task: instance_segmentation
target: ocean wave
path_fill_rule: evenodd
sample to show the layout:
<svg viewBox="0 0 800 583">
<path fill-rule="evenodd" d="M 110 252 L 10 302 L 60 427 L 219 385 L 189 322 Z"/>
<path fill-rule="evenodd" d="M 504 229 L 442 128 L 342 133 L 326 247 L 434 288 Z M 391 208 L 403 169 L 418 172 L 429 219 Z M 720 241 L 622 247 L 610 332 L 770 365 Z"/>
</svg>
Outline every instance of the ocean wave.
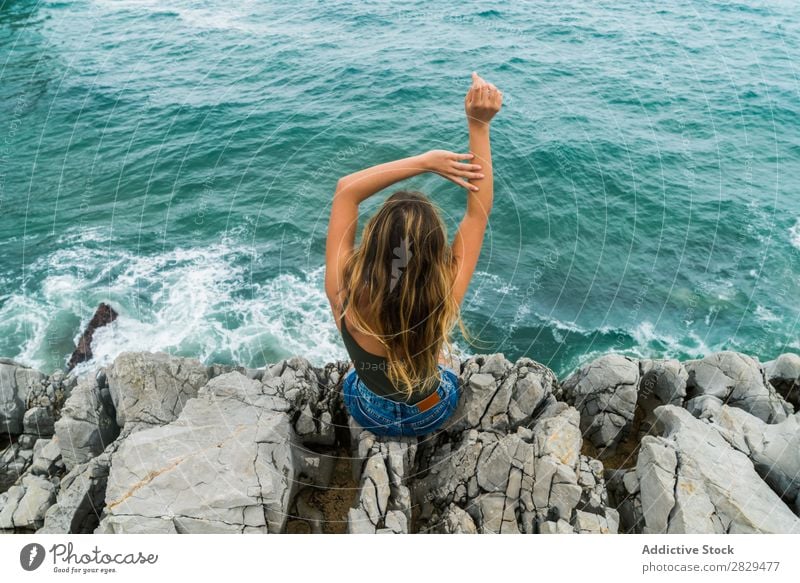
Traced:
<svg viewBox="0 0 800 583">
<path fill-rule="evenodd" d="M 19 361 L 46 371 L 62 366 L 70 354 L 47 354 L 55 349 L 47 339 L 67 324 L 75 346 L 100 301 L 108 303 L 120 314 L 113 323 L 96 331 L 92 343 L 93 359 L 81 367 L 86 369 L 109 364 L 120 352 L 132 350 L 159 351 L 195 357 L 204 362 L 230 362 L 259 365 L 298 353 L 317 365 L 346 356 L 324 292 L 324 269 L 323 265 L 305 274 L 280 273 L 263 282 L 252 282 L 249 268 L 253 247 L 236 238 L 237 233 L 246 239 L 246 231 L 230 230 L 220 243 L 199 247 L 179 247 L 160 253 L 141 255 L 122 249 L 101 251 L 95 247 L 102 235 L 66 232 L 56 251 L 38 258 L 29 268 L 30 280 L 38 282 L 32 291 L 21 290 L 8 294 L 0 309 L 0 334 L 18 341 L 11 351 Z"/>
<path fill-rule="evenodd" d="M 643 321 L 636 326 L 631 334 L 637 346 L 649 358 L 658 355 L 665 358 L 679 357 L 683 358 L 687 355 L 701 356 L 712 351 L 706 343 L 696 332 L 692 331 L 680 337 L 674 335 L 656 331 L 655 325 L 648 321 Z"/>
<path fill-rule="evenodd" d="M 487 297 L 487 292 L 492 295 L 488 299 L 492 305 L 496 307 L 499 304 L 498 295 L 504 298 L 519 290 L 519 288 L 496 274 L 483 271 L 475 271 L 466 297 L 464 301 L 464 307 L 465 311 L 480 309 L 485 308 Z"/>
<path fill-rule="evenodd" d="M 348 358 L 324 292 L 324 266 L 303 271 L 268 271 L 260 280 L 253 281 L 253 247 L 249 228 L 231 228 L 218 242 L 199 247 L 178 247 L 158 253 L 140 254 L 110 245 L 111 234 L 101 229 L 63 232 L 56 251 L 39 257 L 28 269 L 29 289 L 8 290 L 0 307 L 0 335 L 8 340 L 2 353 L 45 371 L 62 366 L 100 302 L 110 303 L 119 314 L 115 322 L 95 332 L 92 347 L 94 359 L 81 367 L 86 370 L 111 363 L 122 351 L 160 351 L 197 358 L 206 363 L 219 362 L 258 366 L 294 355 L 302 355 L 316 365 Z M 618 349 L 640 358 L 679 358 L 701 356 L 717 349 L 687 326 L 673 329 L 664 322 L 660 328 L 648 320 L 625 325 L 587 326 L 540 311 L 524 298 L 519 287 L 497 275 L 479 270 L 471 292 L 472 307 L 463 313 L 469 330 L 471 318 L 490 318 L 503 336 L 501 345 L 510 360 L 526 352 L 540 336 L 536 328 L 548 330 L 557 344 L 573 355 L 552 364 L 559 369 L 570 365 L 578 353 L 604 353 Z M 764 306 L 757 306 L 755 316 L 763 321 L 774 321 L 777 316 Z M 458 341 L 455 347 L 461 358 L 469 358 L 477 348 Z M 711 306 L 704 320 L 709 327 L 716 308 Z M 61 342 L 54 345 L 51 338 L 60 336 Z"/>
</svg>

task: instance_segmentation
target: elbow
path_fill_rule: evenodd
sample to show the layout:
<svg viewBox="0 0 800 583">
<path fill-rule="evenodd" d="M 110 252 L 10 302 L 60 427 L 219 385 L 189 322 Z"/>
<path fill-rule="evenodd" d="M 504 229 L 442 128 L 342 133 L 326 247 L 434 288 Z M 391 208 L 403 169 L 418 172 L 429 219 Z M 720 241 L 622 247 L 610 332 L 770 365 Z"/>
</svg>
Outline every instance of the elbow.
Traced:
<svg viewBox="0 0 800 583">
<path fill-rule="evenodd" d="M 340 203 L 349 202 L 354 202 L 357 206 L 358 201 L 355 197 L 356 190 L 352 188 L 353 185 L 351 180 L 347 177 L 343 177 L 337 181 L 336 188 L 334 195 L 334 201 L 339 201 Z"/>
<path fill-rule="evenodd" d="M 486 205 L 477 207 L 468 208 L 466 213 L 466 217 L 470 219 L 471 222 L 482 223 L 486 224 L 489 220 L 490 215 L 492 210 L 492 205 Z"/>
</svg>

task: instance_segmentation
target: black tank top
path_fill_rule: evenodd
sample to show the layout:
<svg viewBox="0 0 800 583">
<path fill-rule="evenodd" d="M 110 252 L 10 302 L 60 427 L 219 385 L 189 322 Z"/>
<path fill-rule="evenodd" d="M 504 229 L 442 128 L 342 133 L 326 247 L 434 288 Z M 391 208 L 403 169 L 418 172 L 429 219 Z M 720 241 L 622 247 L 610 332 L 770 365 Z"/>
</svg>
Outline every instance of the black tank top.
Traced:
<svg viewBox="0 0 800 583">
<path fill-rule="evenodd" d="M 370 390 L 380 396 L 393 400 L 410 404 L 415 404 L 430 395 L 438 389 L 438 383 L 425 393 L 414 393 L 411 398 L 407 401 L 404 393 L 398 390 L 387 375 L 388 361 L 385 357 L 368 352 L 359 345 L 347 329 L 343 312 L 341 319 L 341 329 L 343 341 L 354 366 L 357 375 Z"/>
</svg>

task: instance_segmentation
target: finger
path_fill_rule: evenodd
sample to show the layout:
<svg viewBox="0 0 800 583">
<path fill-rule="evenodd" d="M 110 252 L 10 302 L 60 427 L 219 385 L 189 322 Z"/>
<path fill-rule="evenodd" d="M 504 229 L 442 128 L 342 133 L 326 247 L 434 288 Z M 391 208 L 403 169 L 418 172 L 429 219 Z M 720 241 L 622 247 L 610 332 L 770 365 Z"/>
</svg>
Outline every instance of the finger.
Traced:
<svg viewBox="0 0 800 583">
<path fill-rule="evenodd" d="M 456 161 L 451 161 L 451 167 L 455 168 L 459 170 L 479 171 L 481 168 L 481 164 L 471 163 L 473 164 Z"/>
<path fill-rule="evenodd" d="M 451 167 L 459 172 L 462 171 L 476 172 L 481 173 L 482 169 L 481 165 L 477 164 L 470 164 L 466 163 L 454 162 Z"/>
<path fill-rule="evenodd" d="M 469 159 L 474 158 L 474 153 L 460 153 L 450 152 L 449 157 L 450 159 L 454 160 Z"/>
<path fill-rule="evenodd" d="M 446 175 L 447 178 L 453 182 L 471 191 L 477 191 L 478 187 L 475 185 L 473 185 L 458 177 L 453 175 Z"/>
<path fill-rule="evenodd" d="M 454 171 L 455 174 L 464 178 L 479 179 L 484 178 L 484 174 L 480 172 L 472 171 L 466 170 L 468 169 L 463 169 L 455 168 Z"/>
</svg>

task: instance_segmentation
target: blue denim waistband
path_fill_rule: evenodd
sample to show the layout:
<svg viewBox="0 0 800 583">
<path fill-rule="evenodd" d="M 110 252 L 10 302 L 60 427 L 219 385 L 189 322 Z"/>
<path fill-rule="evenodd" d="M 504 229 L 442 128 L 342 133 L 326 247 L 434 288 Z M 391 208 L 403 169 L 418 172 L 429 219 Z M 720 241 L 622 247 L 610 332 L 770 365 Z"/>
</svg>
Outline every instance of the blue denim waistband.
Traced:
<svg viewBox="0 0 800 583">
<path fill-rule="evenodd" d="M 354 368 L 351 368 L 347 375 L 356 374 L 356 389 L 361 397 L 372 404 L 379 407 L 392 410 L 398 415 L 404 415 L 406 416 L 421 412 L 417 404 L 409 404 L 384 397 L 375 393 L 368 388 L 358 376 Z M 457 382 L 458 374 L 451 368 L 439 365 L 442 372 L 442 380 L 436 390 L 438 396 L 440 401 L 445 400 L 446 396 L 443 384 L 451 382 L 446 373 L 451 373 Z"/>
</svg>

